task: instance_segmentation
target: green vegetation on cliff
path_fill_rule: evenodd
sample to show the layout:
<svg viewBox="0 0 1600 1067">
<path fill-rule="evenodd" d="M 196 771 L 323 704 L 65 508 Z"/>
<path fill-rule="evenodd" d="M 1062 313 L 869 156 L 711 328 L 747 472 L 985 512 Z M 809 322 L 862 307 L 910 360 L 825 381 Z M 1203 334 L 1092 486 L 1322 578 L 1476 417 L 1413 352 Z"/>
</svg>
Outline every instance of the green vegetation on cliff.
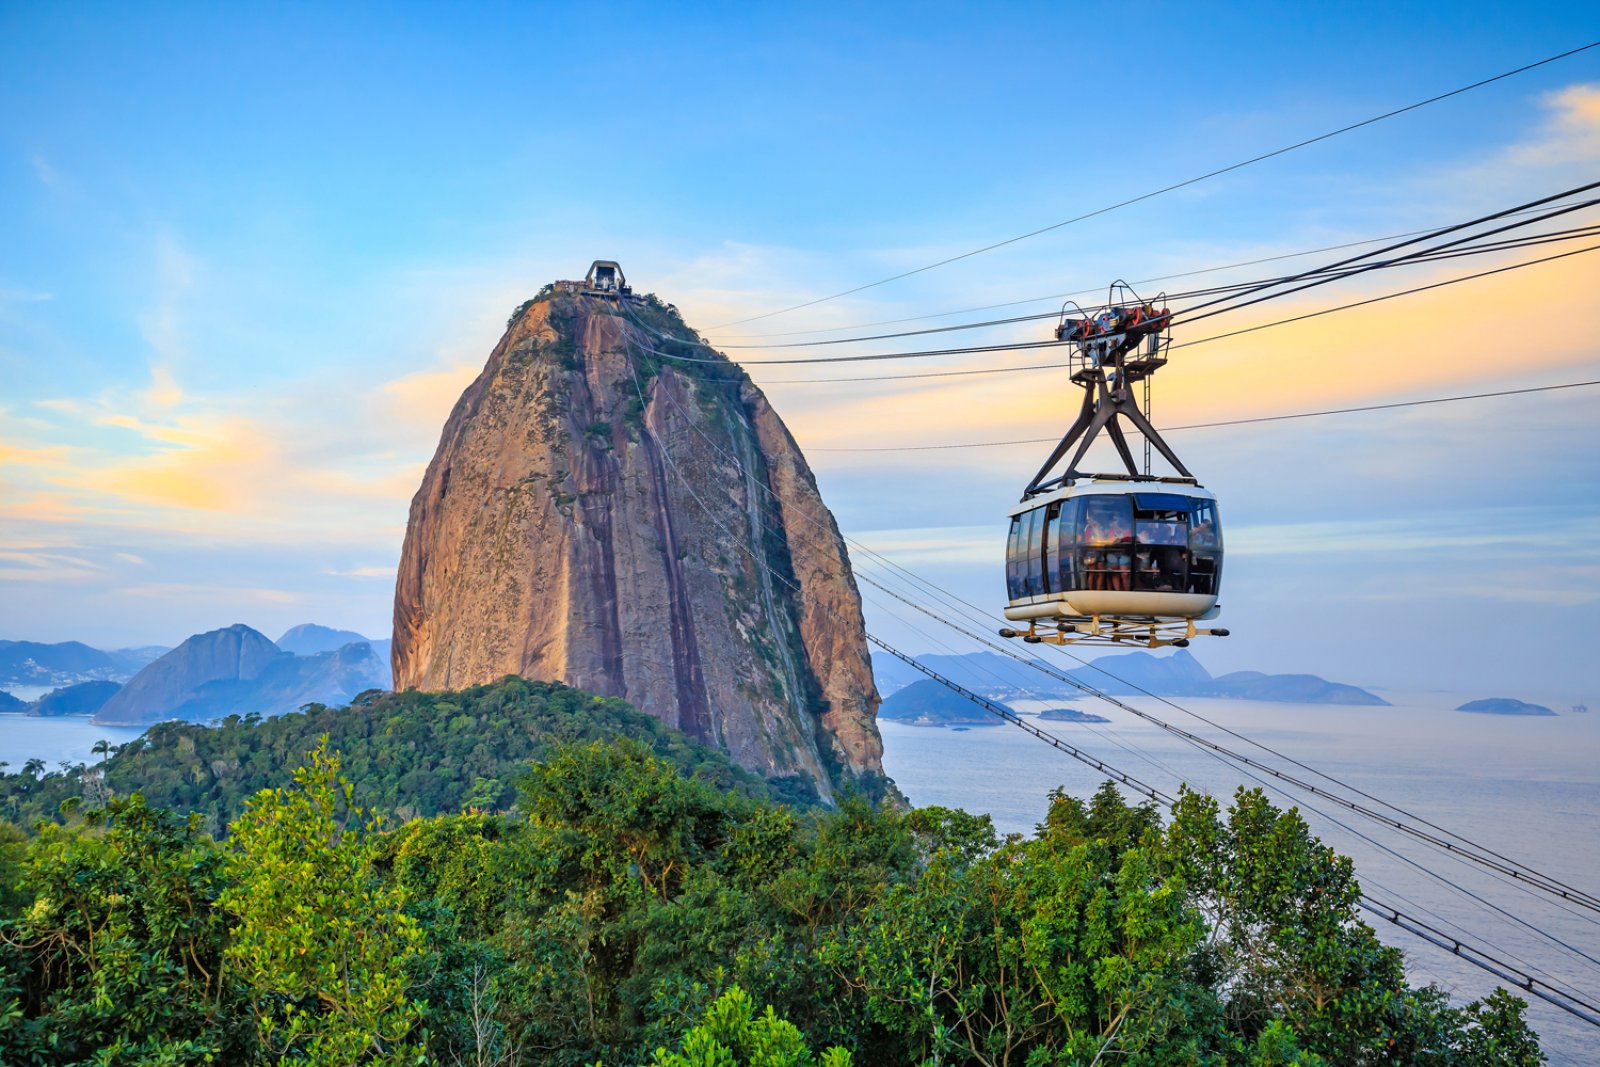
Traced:
<svg viewBox="0 0 1600 1067">
<path fill-rule="evenodd" d="M 545 743 L 509 813 L 465 812 L 383 823 L 362 808 L 362 792 L 381 794 L 325 745 L 249 800 L 223 843 L 203 833 L 201 818 L 158 811 L 137 796 L 73 808 L 66 824 L 42 823 L 30 838 L 0 823 L 0 1061 L 9 1064 L 470 1064 L 816 1067 L 1012 1064 L 1042 1067 L 1111 1062 L 1139 1065 L 1536 1064 L 1542 1059 L 1516 999 L 1502 992 L 1457 1009 L 1439 989 L 1408 986 L 1399 955 L 1356 918 L 1353 867 L 1256 791 L 1240 791 L 1226 813 L 1209 797 L 1185 793 L 1169 822 L 1106 787 L 1086 802 L 1057 792 L 1034 836 L 998 839 L 987 818 L 935 807 L 900 814 L 850 798 L 836 810 L 794 811 L 657 753 L 646 738 Z M 508 699 L 528 695 L 511 683 L 472 692 L 475 709 L 497 689 Z M 439 711 L 434 742 L 453 737 L 451 712 Z M 467 706 L 464 693 L 411 698 Z"/>
</svg>

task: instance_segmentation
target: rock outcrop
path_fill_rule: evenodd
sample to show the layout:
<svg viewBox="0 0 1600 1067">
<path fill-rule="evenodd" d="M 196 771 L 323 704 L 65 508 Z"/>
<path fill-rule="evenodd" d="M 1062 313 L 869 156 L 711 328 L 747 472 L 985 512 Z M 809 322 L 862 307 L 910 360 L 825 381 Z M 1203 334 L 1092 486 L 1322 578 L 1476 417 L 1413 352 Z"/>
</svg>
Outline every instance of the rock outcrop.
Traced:
<svg viewBox="0 0 1600 1067">
<path fill-rule="evenodd" d="M 613 302 L 553 287 L 518 311 L 484 369 L 456 404 L 412 506 L 397 580 L 392 658 L 396 690 L 457 688 L 513 675 L 558 681 L 600 694 L 619 697 L 768 776 L 808 779 L 825 800 L 844 781 L 882 784 L 877 709 L 857 591 L 841 538 L 799 448 L 765 398 L 735 364 L 665 337 L 690 334 L 673 309 L 649 298 Z M 662 359 L 652 348 L 704 361 Z"/>
</svg>

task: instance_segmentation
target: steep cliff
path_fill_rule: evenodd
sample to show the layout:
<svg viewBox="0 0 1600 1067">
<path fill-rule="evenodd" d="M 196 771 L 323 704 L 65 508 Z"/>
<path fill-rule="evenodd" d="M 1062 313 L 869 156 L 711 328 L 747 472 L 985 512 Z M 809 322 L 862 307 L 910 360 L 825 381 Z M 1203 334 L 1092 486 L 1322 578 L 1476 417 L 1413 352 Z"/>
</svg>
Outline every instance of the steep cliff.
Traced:
<svg viewBox="0 0 1600 1067">
<path fill-rule="evenodd" d="M 620 697 L 769 777 L 796 776 L 810 781 L 825 799 L 844 781 L 881 785 L 881 743 L 858 594 L 840 536 L 796 443 L 757 387 L 730 361 L 674 362 L 650 353 L 650 347 L 708 358 L 708 352 L 661 339 L 689 333 L 672 309 L 648 297 L 617 303 L 554 288 L 520 309 L 481 373 L 456 404 L 412 506 L 397 580 L 392 658 L 396 690 L 457 688 L 515 674 Z"/>
</svg>

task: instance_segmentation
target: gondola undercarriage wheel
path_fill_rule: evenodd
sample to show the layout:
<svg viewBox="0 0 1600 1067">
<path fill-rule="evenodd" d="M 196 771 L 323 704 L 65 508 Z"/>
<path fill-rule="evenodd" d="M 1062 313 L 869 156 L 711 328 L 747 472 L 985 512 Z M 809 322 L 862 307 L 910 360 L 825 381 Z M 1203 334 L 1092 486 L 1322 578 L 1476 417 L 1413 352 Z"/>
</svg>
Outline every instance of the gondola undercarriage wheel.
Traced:
<svg viewBox="0 0 1600 1067">
<path fill-rule="evenodd" d="M 1193 619 L 1179 620 L 1130 619 L 1095 616 L 1081 621 L 1063 620 L 1057 623 L 1041 622 L 1030 623 L 1028 630 L 1001 629 L 998 634 L 1005 638 L 1021 637 L 1028 644 L 1076 645 L 1082 644 L 1153 648 L 1166 647 L 1187 647 L 1191 638 L 1203 635 L 1226 637 L 1230 632 L 1223 628 L 1199 628 Z"/>
</svg>

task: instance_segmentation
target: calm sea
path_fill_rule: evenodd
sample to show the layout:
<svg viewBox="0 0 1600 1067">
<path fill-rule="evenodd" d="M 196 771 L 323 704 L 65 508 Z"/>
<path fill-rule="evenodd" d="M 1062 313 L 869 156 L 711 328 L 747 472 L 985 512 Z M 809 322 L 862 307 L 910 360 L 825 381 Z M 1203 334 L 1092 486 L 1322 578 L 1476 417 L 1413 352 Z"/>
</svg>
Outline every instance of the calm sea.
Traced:
<svg viewBox="0 0 1600 1067">
<path fill-rule="evenodd" d="M 90 716 L 31 717 L 20 713 L 0 713 L 0 760 L 9 763 L 6 773 L 18 773 L 27 760 L 37 758 L 44 760 L 49 770 L 56 770 L 61 763 L 91 763 L 100 759 L 92 751 L 98 741 L 105 740 L 115 746 L 138 737 L 143 731 L 139 728 L 98 726 L 90 723 Z"/>
<path fill-rule="evenodd" d="M 1600 868 L 1600 713 L 1526 719 L 1444 711 L 1466 697 L 1428 696 L 1391 708 L 1319 706 L 1181 698 L 1173 702 L 1324 770 L 1361 789 L 1572 885 L 1594 890 Z M 1488 949 L 1539 977 L 1549 977 L 1600 1002 L 1600 968 L 1429 876 L 1437 874 L 1599 959 L 1600 928 L 1590 913 L 1577 911 L 1318 800 L 1339 821 L 1421 866 L 1413 866 L 1308 809 L 1308 805 L 1268 790 L 1278 805 L 1298 804 L 1322 838 L 1354 858 L 1365 890 Z M 954 806 L 992 815 L 998 830 L 1030 832 L 1043 816 L 1048 792 L 1059 785 L 1085 797 L 1101 784 L 1092 771 L 1017 729 L 999 726 L 958 731 L 883 723 L 886 769 L 913 803 Z M 1113 719 L 1109 725 L 1041 723 L 1047 730 L 1167 792 L 1181 781 L 1226 797 L 1246 779 L 1158 728 L 1104 705 L 1090 708 Z M 97 740 L 120 744 L 138 735 L 137 729 L 93 726 L 86 717 L 37 718 L 0 713 L 0 756 L 14 773 L 28 758 L 89 763 Z M 1387 926 L 1378 934 L 1405 951 L 1412 980 L 1437 983 L 1462 1000 L 1483 996 L 1495 986 L 1489 975 Z M 1555 1065 L 1593 1063 L 1593 1030 L 1535 999 L 1528 1013 Z M 1232 748 L 1242 744 L 1156 700 L 1129 701 Z M 1016 703 L 1024 713 L 1047 705 Z"/>
<path fill-rule="evenodd" d="M 1178 698 L 1175 703 L 1327 772 L 1362 790 L 1570 884 L 1591 891 L 1600 890 L 1600 714 L 1505 718 L 1444 710 L 1470 698 L 1431 696 L 1403 707 L 1366 708 Z M 1590 955 L 1600 959 L 1600 925 L 1593 914 L 1570 907 L 1317 799 L 1267 792 L 1280 807 L 1297 804 L 1322 839 L 1355 859 L 1363 889 L 1540 977 L 1550 977 L 1600 1003 L 1600 968 L 1430 876 L 1435 873 Z M 914 804 L 939 804 L 990 814 L 999 830 L 1030 832 L 1043 817 L 1048 792 L 1059 786 L 1084 797 L 1101 784 L 1094 771 L 1013 727 L 1003 725 L 959 731 L 882 723 L 886 769 Z M 1168 733 L 1107 705 L 1076 704 L 1114 719 L 1106 725 L 1041 722 L 1041 727 L 1169 794 L 1180 781 L 1224 797 L 1251 781 Z M 1405 952 L 1412 980 L 1437 983 L 1461 1000 L 1481 997 L 1497 984 L 1488 974 L 1387 925 L 1378 935 Z M 1594 1029 L 1536 999 L 1528 1012 L 1554 1064 L 1594 1063 Z M 1243 744 L 1157 700 L 1127 702 L 1236 750 Z M 1335 815 L 1350 831 L 1308 809 L 1313 805 Z M 1020 702 L 1019 712 L 1049 706 Z M 1364 834 L 1399 857 L 1352 834 Z"/>
</svg>

